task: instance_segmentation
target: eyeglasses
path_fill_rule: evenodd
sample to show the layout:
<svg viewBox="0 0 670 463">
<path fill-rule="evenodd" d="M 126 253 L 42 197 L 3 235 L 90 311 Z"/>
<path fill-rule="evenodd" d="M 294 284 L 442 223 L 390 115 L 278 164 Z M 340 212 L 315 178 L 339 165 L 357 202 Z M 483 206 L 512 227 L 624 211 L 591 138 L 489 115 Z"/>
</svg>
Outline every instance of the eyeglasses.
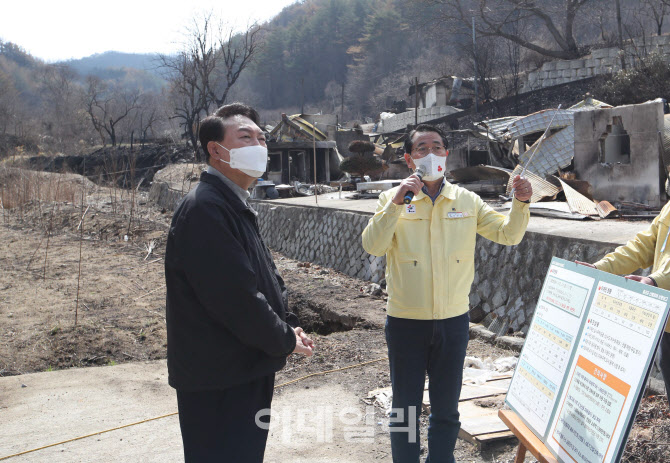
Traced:
<svg viewBox="0 0 670 463">
<path fill-rule="evenodd" d="M 445 146 L 441 145 L 435 145 L 431 146 L 425 145 L 412 150 L 417 156 L 415 157 L 423 157 L 427 155 L 431 152 L 438 156 L 445 156 L 447 151 Z"/>
</svg>

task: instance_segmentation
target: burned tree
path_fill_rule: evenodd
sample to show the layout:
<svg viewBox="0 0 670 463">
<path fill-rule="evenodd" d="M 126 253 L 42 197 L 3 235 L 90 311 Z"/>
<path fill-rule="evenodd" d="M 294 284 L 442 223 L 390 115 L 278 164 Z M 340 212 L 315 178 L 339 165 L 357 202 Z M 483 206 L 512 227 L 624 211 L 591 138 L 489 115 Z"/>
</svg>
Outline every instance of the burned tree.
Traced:
<svg viewBox="0 0 670 463">
<path fill-rule="evenodd" d="M 470 33 L 472 26 L 472 18 L 474 17 L 477 37 L 499 37 L 515 43 L 524 48 L 555 59 L 572 59 L 580 57 L 582 53 L 575 37 L 575 24 L 584 6 L 594 0 L 567 0 L 563 2 L 545 2 L 522 0 L 423 0 L 424 3 L 435 8 L 439 16 L 438 21 L 445 23 L 452 28 L 460 29 L 464 33 Z M 538 30 L 548 34 L 555 43 L 557 47 L 551 48 L 518 33 L 518 23 L 534 24 Z"/>
<path fill-rule="evenodd" d="M 86 111 L 94 128 L 98 132 L 104 144 L 106 140 L 105 133 L 109 136 L 112 146 L 116 146 L 117 142 L 117 125 L 138 107 L 139 94 L 138 90 L 130 90 L 124 89 L 118 86 L 111 87 L 96 76 L 89 76 L 87 79 L 87 89 L 85 97 L 85 103 Z"/>
<path fill-rule="evenodd" d="M 169 91 L 169 98 L 175 112 L 171 119 L 178 119 L 183 131 L 182 136 L 186 138 L 193 149 L 197 159 L 202 159 L 199 155 L 197 134 L 201 115 L 207 113 L 207 104 L 193 58 L 186 52 L 180 52 L 177 56 L 168 58 L 162 57 L 163 66 L 171 71 L 169 77 L 170 86 Z"/>
<path fill-rule="evenodd" d="M 219 26 L 218 32 L 214 33 L 212 16 L 208 14 L 200 20 L 194 20 L 193 26 L 187 31 L 187 39 L 182 51 L 175 55 L 159 55 L 160 65 L 166 72 L 170 85 L 171 100 L 174 107 L 174 118 L 178 119 L 184 131 L 183 135 L 191 145 L 197 158 L 200 159 L 197 141 L 200 119 L 213 109 L 225 104 L 230 90 L 258 52 L 260 44 L 260 26 L 253 25 L 245 33 L 234 34 L 233 29 Z"/>
<path fill-rule="evenodd" d="M 647 15 L 651 17 L 656 28 L 657 35 L 661 35 L 665 18 L 670 11 L 670 0 L 642 0 L 641 3 L 642 9 L 646 11 Z"/>
<path fill-rule="evenodd" d="M 252 25 L 244 33 L 234 35 L 232 28 L 224 31 L 222 27 L 219 29 L 218 40 L 218 48 L 217 52 L 218 60 L 216 71 L 216 79 L 209 89 L 209 98 L 219 106 L 223 105 L 227 100 L 228 93 L 237 81 L 244 70 L 253 60 L 258 53 L 260 48 L 260 35 L 261 27 L 257 25 Z"/>
<path fill-rule="evenodd" d="M 208 97 L 209 88 L 216 63 L 216 59 L 210 31 L 211 23 L 210 16 L 205 16 L 201 22 L 194 21 L 194 26 L 187 32 L 188 38 L 183 50 L 175 55 L 159 55 L 160 66 L 166 73 L 166 77 L 170 84 L 170 99 L 174 109 L 174 114 L 173 118 L 179 120 L 179 124 L 183 131 L 182 137 L 186 138 L 194 152 L 196 159 L 203 160 L 198 148 L 198 134 L 200 119 L 207 114 L 210 104 Z"/>
</svg>

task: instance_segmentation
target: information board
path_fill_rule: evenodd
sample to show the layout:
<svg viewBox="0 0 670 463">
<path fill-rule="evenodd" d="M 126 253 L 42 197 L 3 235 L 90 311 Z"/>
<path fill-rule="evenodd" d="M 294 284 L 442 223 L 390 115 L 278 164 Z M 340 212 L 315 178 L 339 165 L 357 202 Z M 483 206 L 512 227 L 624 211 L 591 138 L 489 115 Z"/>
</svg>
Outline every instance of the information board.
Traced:
<svg viewBox="0 0 670 463">
<path fill-rule="evenodd" d="M 508 404 L 561 462 L 596 463 L 617 461 L 627 438 L 668 314 L 670 292 L 553 257 L 506 399 Z"/>
</svg>

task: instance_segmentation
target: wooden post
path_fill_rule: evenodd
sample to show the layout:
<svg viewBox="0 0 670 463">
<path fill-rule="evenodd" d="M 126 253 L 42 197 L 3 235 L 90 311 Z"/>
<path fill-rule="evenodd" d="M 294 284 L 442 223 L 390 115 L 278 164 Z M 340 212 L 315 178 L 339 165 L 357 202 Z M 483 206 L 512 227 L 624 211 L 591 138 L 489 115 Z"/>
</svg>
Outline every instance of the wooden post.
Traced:
<svg viewBox="0 0 670 463">
<path fill-rule="evenodd" d="M 415 129 L 418 124 L 418 112 L 419 102 L 418 97 L 419 99 L 418 81 L 418 77 L 415 77 L 415 125 Z"/>
<path fill-rule="evenodd" d="M 519 445 L 515 458 L 514 462 L 517 463 L 523 463 L 525 459 L 525 457 L 527 450 L 523 443 L 520 442 Z"/>
<path fill-rule="evenodd" d="M 341 109 L 340 118 L 343 122 L 344 120 L 343 114 L 344 108 L 344 91 L 345 85 L 343 81 L 342 85 L 341 98 Z"/>
<path fill-rule="evenodd" d="M 314 193 L 316 205 L 318 206 L 318 201 L 317 178 L 317 164 L 316 147 L 315 128 L 316 122 L 314 121 L 312 122 L 313 134 L 313 161 L 314 167 L 313 165 L 314 177 Z"/>
<path fill-rule="evenodd" d="M 475 112 L 478 112 L 478 83 L 477 85 L 478 73 L 477 58 L 476 41 L 475 20 L 473 15 L 472 20 L 472 27 L 473 47 L 474 69 L 475 73 L 474 78 L 474 91 L 475 95 L 474 99 L 475 107 Z"/>
<path fill-rule="evenodd" d="M 541 463 L 558 463 L 557 459 L 549 450 L 545 445 L 522 421 L 517 414 L 510 410 L 499 410 L 498 415 L 520 441 L 519 446 L 515 460 L 515 463 L 523 463 L 525 458 L 526 451 L 530 451 L 535 458 Z"/>
</svg>

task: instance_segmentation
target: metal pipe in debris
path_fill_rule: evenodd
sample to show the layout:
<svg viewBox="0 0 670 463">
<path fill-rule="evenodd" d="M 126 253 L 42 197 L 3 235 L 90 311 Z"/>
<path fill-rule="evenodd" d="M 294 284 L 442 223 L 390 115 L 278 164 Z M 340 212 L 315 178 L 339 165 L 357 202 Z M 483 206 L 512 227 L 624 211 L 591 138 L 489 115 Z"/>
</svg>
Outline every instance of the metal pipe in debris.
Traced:
<svg viewBox="0 0 670 463">
<path fill-rule="evenodd" d="M 528 166 L 531 162 L 534 156 L 539 149 L 549 130 L 556 116 L 562 105 L 563 104 L 559 104 L 547 127 L 542 135 L 538 141 L 536 146 L 522 170 L 520 176 L 523 178 Z M 513 188 L 510 193 L 510 197 L 512 198 L 514 197 L 515 189 Z"/>
<path fill-rule="evenodd" d="M 521 174 L 522 178 L 528 166 L 531 162 L 534 156 L 539 149 L 549 130 L 557 114 L 561 107 L 561 104 L 559 104 L 549 124 L 542 135 L 536 146 L 522 170 Z"/>
</svg>

